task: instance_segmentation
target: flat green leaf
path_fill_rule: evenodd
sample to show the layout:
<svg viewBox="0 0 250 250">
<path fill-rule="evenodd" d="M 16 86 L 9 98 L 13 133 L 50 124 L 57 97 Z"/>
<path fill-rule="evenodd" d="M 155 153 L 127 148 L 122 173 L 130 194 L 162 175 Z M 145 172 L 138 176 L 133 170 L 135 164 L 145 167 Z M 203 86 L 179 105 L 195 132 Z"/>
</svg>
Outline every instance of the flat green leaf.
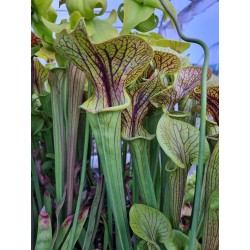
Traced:
<svg viewBox="0 0 250 250">
<path fill-rule="evenodd" d="M 90 207 L 88 207 L 84 209 L 80 214 L 78 218 L 77 226 L 76 231 L 74 237 L 74 238 L 73 244 L 74 246 L 77 241 L 84 225 L 86 220 L 87 219 Z M 70 238 L 70 232 L 72 231 L 70 231 L 61 249 L 62 250 L 67 250 L 69 249 L 68 246 Z"/>
<path fill-rule="evenodd" d="M 151 244 L 157 247 L 157 241 L 162 243 L 166 241 L 172 237 L 172 229 L 171 225 L 169 221 L 165 216 L 165 215 L 158 210 L 143 204 L 134 204 L 131 208 L 129 213 L 130 221 L 130 225 L 134 233 L 142 239 Z"/>
<path fill-rule="evenodd" d="M 178 120 L 172 119 L 165 113 L 160 120 L 157 127 L 157 133 L 156 131 L 158 141 L 160 145 L 164 151 L 177 166 L 181 168 L 185 168 L 189 169 L 193 165 L 198 165 L 199 141 L 199 130 L 191 125 L 184 122 Z M 209 156 L 209 146 L 207 141 L 205 141 L 204 156 L 204 163 L 206 162 Z"/>
<path fill-rule="evenodd" d="M 75 30 L 70 34 L 65 31 L 63 31 L 55 43 L 55 47 L 60 54 L 65 57 L 86 73 L 86 76 L 90 79 L 94 86 L 94 95 L 84 103 L 81 107 L 91 112 L 98 112 L 108 110 L 116 110 L 126 108 L 129 104 L 130 101 L 124 87 L 129 84 L 139 76 L 147 66 L 152 59 L 153 55 L 153 52 L 150 46 L 142 39 L 138 37 L 129 35 L 127 36 L 121 36 L 100 44 L 93 44 L 90 40 L 85 29 L 84 20 L 81 18 Z"/>
<path fill-rule="evenodd" d="M 79 11 L 82 17 L 83 17 L 86 19 L 91 19 L 95 17 L 95 16 L 99 16 L 106 12 L 107 6 L 107 1 L 105 0 L 93 0 L 89 1 L 83 0 L 66 0 L 66 4 L 68 11 L 70 14 L 76 11 Z M 97 14 L 95 10 L 97 8 L 101 8 L 101 9 Z"/>
<path fill-rule="evenodd" d="M 46 211 L 44 206 L 40 212 L 38 219 L 38 226 L 37 237 L 36 241 L 35 250 L 49 250 L 52 242 L 52 232 L 51 221 L 49 215 Z"/>
<path fill-rule="evenodd" d="M 150 100 L 152 97 L 154 95 L 162 89 L 162 84 L 160 79 L 158 70 L 156 70 L 154 74 L 150 78 L 150 79 L 143 83 L 138 82 L 133 86 L 127 90 L 128 94 L 131 99 L 131 105 L 126 109 L 122 111 L 122 137 L 125 138 L 143 137 L 144 138 L 152 139 L 153 136 L 148 133 L 142 126 L 143 120 L 149 109 Z"/>
</svg>

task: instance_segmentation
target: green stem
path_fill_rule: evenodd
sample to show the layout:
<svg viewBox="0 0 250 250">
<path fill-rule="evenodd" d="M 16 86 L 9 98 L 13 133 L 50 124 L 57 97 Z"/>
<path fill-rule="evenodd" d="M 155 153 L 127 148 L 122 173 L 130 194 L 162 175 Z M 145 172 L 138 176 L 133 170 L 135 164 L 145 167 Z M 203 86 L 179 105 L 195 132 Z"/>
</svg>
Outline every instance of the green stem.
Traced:
<svg viewBox="0 0 250 250">
<path fill-rule="evenodd" d="M 200 126 L 199 150 L 198 160 L 197 173 L 196 179 L 195 194 L 193 212 L 191 230 L 189 246 L 189 250 L 193 250 L 195 246 L 197 232 L 198 220 L 201 192 L 203 173 L 204 152 L 205 138 L 206 113 L 207 90 L 206 87 L 207 77 L 207 73 L 209 61 L 209 50 L 206 44 L 202 41 L 198 39 L 189 38 L 184 35 L 181 31 L 176 19 L 168 8 L 164 1 L 165 0 L 160 0 L 161 4 L 168 14 L 175 25 L 178 33 L 181 38 L 185 41 L 198 44 L 203 48 L 204 52 L 204 61 L 202 69 L 202 73 L 201 96 L 201 103 Z"/>
<path fill-rule="evenodd" d="M 37 202 L 38 206 L 38 210 L 41 211 L 42 207 L 42 200 L 40 191 L 39 182 L 35 166 L 35 163 L 33 158 L 31 155 L 32 167 L 31 165 L 32 169 L 31 167 L 32 171 L 32 174 L 34 186 Z"/>
<path fill-rule="evenodd" d="M 72 227 L 71 232 L 69 243 L 69 250 L 71 250 L 73 247 L 74 236 L 76 231 L 77 224 L 78 218 L 80 211 L 81 202 L 85 179 L 87 163 L 88 148 L 90 131 L 89 121 L 86 115 L 85 129 L 84 144 L 83 154 L 83 158 L 81 172 L 80 182 L 76 208 L 74 218 Z M 90 96 L 90 86 L 88 89 L 88 96 Z"/>
<path fill-rule="evenodd" d="M 155 195 L 153 182 L 151 176 L 148 157 L 147 152 L 147 147 L 148 141 L 144 139 L 140 138 L 128 142 L 130 143 L 133 165 L 134 166 L 138 182 L 139 182 L 140 192 L 142 196 L 143 202 L 144 202 L 148 205 L 157 209 L 158 207 L 156 200 L 156 196 Z"/>
<path fill-rule="evenodd" d="M 56 199 L 57 203 L 61 202 L 63 196 L 63 192 L 64 174 L 66 163 L 66 153 L 65 130 L 65 124 L 64 109 L 65 93 L 64 91 L 66 82 L 65 79 L 65 69 L 59 68 L 55 68 L 50 72 L 50 76 L 49 80 L 51 87 L 51 100 L 52 104 L 53 124 L 54 149 L 55 155 L 55 171 L 56 193 Z"/>
<path fill-rule="evenodd" d="M 120 146 L 121 117 L 121 111 L 109 111 L 105 112 L 97 113 L 92 113 L 88 112 L 87 115 L 94 135 L 102 166 L 104 174 L 107 190 L 115 220 L 116 225 L 118 233 L 121 243 L 121 249 L 127 250 L 132 249 L 129 231 L 126 208 L 124 191 L 123 182 L 121 153 Z"/>
</svg>

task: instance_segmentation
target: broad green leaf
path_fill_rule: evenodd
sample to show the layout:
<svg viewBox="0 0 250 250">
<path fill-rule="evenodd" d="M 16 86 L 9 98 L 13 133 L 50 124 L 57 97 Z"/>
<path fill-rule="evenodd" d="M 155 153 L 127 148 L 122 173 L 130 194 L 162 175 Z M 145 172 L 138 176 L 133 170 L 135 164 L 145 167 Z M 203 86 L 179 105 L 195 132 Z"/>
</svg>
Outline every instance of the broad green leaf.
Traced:
<svg viewBox="0 0 250 250">
<path fill-rule="evenodd" d="M 52 242 L 52 232 L 51 221 L 49 215 L 46 211 L 44 206 L 40 212 L 38 219 L 38 226 L 37 237 L 36 241 L 35 250 L 49 250 Z"/>
<path fill-rule="evenodd" d="M 213 85 L 207 87 L 207 115 L 208 117 L 211 116 L 215 122 L 219 125 L 219 86 Z M 194 99 L 199 102 L 201 101 L 201 85 L 197 85 L 189 95 L 190 100 L 191 99 Z M 200 107 L 199 109 L 200 106 L 196 106 L 195 110 L 196 112 L 199 111 Z"/>
<path fill-rule="evenodd" d="M 35 93 L 40 95 L 44 95 L 47 93 L 45 89 L 45 85 L 44 84 L 46 80 L 47 80 L 49 76 L 49 72 L 47 68 L 43 66 L 37 58 L 34 58 L 33 61 L 32 78 L 32 88 L 35 92 Z"/>
<path fill-rule="evenodd" d="M 160 145 L 164 151 L 177 166 L 181 168 L 185 168 L 189 169 L 193 165 L 198 165 L 199 139 L 199 130 L 191 125 L 184 122 L 178 120 L 172 119 L 165 113 L 160 120 L 157 127 L 157 133 L 156 131 L 158 141 Z M 204 164 L 209 156 L 209 146 L 207 141 L 205 141 L 204 158 Z"/>
<path fill-rule="evenodd" d="M 173 234 L 172 239 L 166 242 L 165 241 L 165 245 L 167 249 L 168 250 L 187 250 L 188 248 L 189 241 L 189 237 L 180 231 L 176 230 L 173 230 Z M 197 240 L 196 243 L 194 250 L 199 250 L 202 248 Z"/>
<path fill-rule="evenodd" d="M 85 0 L 66 0 L 66 4 L 69 14 L 70 14 L 76 11 L 79 11 L 82 17 L 83 17 L 86 19 L 92 19 L 96 16 L 99 16 L 106 12 L 107 6 L 107 1 L 105 0 L 93 0 L 89 1 Z M 94 8 L 101 8 L 100 12 L 96 13 L 94 10 L 96 9 Z"/>
<path fill-rule="evenodd" d="M 81 18 L 75 30 L 70 34 L 65 31 L 63 31 L 58 39 L 56 39 L 55 46 L 58 52 L 72 62 L 79 68 L 83 70 L 94 86 L 94 95 L 84 103 L 81 107 L 89 111 L 94 113 L 107 110 L 117 110 L 126 108 L 129 104 L 130 101 L 124 87 L 136 79 L 144 70 L 152 59 L 153 55 L 153 52 L 150 46 L 142 39 L 138 37 L 129 35 L 127 36 L 121 36 L 100 44 L 93 44 L 90 40 L 85 29 L 84 20 Z"/>
<path fill-rule="evenodd" d="M 34 135 L 38 133 L 43 127 L 44 123 L 44 119 L 41 117 L 37 115 L 32 115 L 31 118 L 31 129 L 32 135 Z"/>
<path fill-rule="evenodd" d="M 205 217 L 204 221 L 202 249 L 204 250 L 209 249 L 219 249 L 219 188 L 217 187 L 211 194 L 208 201 L 205 212 Z"/>
<path fill-rule="evenodd" d="M 149 109 L 150 100 L 155 93 L 159 92 L 162 88 L 162 84 L 160 79 L 158 70 L 156 70 L 154 74 L 145 83 L 141 83 L 137 82 L 133 87 L 127 89 L 128 94 L 131 100 L 131 105 L 126 109 L 122 111 L 122 137 L 127 139 L 132 138 L 138 137 L 150 139 L 155 136 L 150 135 L 142 126 L 143 120 Z"/>
<path fill-rule="evenodd" d="M 171 225 L 169 221 L 165 216 L 165 215 L 158 210 L 143 204 L 134 204 L 131 208 L 129 213 L 130 221 L 130 225 L 134 233 L 142 239 L 151 244 L 157 247 L 157 241 L 162 243 L 166 241 L 172 237 L 172 229 Z"/>
<path fill-rule="evenodd" d="M 84 209 L 80 214 L 78 218 L 77 227 L 74 237 L 74 241 L 73 243 L 75 246 L 75 244 L 78 239 L 82 229 L 88 216 L 89 211 L 90 207 L 88 207 Z M 67 250 L 69 249 L 68 246 L 70 238 L 70 232 L 72 231 L 70 231 L 61 249 L 62 250 Z"/>
</svg>

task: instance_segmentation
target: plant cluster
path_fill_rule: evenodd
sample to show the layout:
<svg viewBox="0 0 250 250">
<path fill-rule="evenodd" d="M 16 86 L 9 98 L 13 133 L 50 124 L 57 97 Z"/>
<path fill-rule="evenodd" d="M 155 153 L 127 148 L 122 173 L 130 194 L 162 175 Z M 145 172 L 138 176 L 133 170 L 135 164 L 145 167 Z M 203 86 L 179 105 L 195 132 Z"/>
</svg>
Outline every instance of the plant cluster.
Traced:
<svg viewBox="0 0 250 250">
<path fill-rule="evenodd" d="M 106 19 L 98 18 L 106 12 L 107 4 L 106 0 L 61 0 L 59 5 L 66 4 L 70 20 L 62 20 L 60 24 L 55 24 L 57 13 L 51 6 L 52 0 L 32 0 L 32 41 L 31 45 L 32 117 L 32 191 L 32 249 L 68 249 L 166 249 L 170 250 L 187 249 L 194 243 L 194 249 L 218 249 L 219 244 L 218 240 L 219 208 L 218 202 L 219 164 L 219 90 L 218 79 L 209 68 L 205 77 L 207 82 L 206 136 L 202 153 L 204 170 L 199 209 L 194 211 L 194 195 L 197 191 L 196 175 L 188 176 L 190 168 L 198 165 L 199 155 L 200 132 L 197 125 L 202 104 L 202 67 L 192 65 L 188 57 L 181 54 L 191 46 L 189 42 L 168 40 L 159 34 L 150 31 L 157 27 L 159 19 L 155 14 L 155 8 L 163 11 L 165 21 L 172 16 L 176 16 L 174 8 L 168 0 L 163 1 L 171 12 L 170 14 L 158 0 L 124 0 L 117 11 L 113 10 Z M 198 215 L 198 226 L 195 232 L 195 242 L 191 243 L 190 232 L 193 214 Z M 123 24 L 121 33 L 113 26 L 119 16 Z M 45 59 L 46 65 L 42 64 L 40 59 Z M 95 158 L 98 164 L 92 164 Z"/>
</svg>

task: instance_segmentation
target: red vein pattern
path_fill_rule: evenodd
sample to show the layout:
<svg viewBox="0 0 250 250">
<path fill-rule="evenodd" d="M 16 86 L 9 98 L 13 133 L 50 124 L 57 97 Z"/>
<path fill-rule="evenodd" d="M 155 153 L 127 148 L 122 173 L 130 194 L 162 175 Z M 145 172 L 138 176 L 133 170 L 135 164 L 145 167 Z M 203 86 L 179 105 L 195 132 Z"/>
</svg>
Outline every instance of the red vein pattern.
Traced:
<svg viewBox="0 0 250 250">
<path fill-rule="evenodd" d="M 87 104 L 90 109 L 97 110 L 122 105 L 126 103 L 126 95 L 124 87 L 139 77 L 152 59 L 153 57 L 153 50 L 143 39 L 132 35 L 121 36 L 99 44 L 93 44 L 88 37 L 85 27 L 84 20 L 81 18 L 74 31 L 70 34 L 65 31 L 64 30 L 55 42 L 55 47 L 58 52 L 69 60 L 86 73 L 87 77 L 90 79 L 94 86 L 94 95 Z"/>
<path fill-rule="evenodd" d="M 143 119 L 147 113 L 149 109 L 150 100 L 154 94 L 158 93 L 162 88 L 162 84 L 160 78 L 159 72 L 157 70 L 150 78 L 149 80 L 144 83 L 137 83 L 131 88 L 127 90 L 129 96 L 131 100 L 131 105 L 126 109 L 122 111 L 122 131 L 123 137 L 129 138 L 139 136 L 147 137 L 148 133 L 142 128 Z"/>
<path fill-rule="evenodd" d="M 158 124 L 157 131 L 157 138 L 160 145 L 164 151 L 178 167 L 185 168 L 185 167 L 189 169 L 192 165 L 198 165 L 199 141 L 199 130 L 191 125 L 184 122 L 178 120 L 172 119 L 166 114 L 160 120 Z M 204 162 L 206 161 L 209 155 L 209 147 L 207 141 L 205 143 L 204 158 Z"/>
<path fill-rule="evenodd" d="M 172 111 L 176 103 L 177 103 L 185 96 L 194 88 L 199 84 L 201 83 L 202 72 L 202 68 L 200 67 L 191 66 L 189 67 L 185 67 L 180 70 L 176 83 L 175 82 L 173 86 L 168 87 L 168 89 L 161 92 L 152 99 L 152 104 L 157 107 L 162 107 L 162 108 L 165 112 L 169 112 Z M 210 68 L 208 71 L 207 78 L 208 79 L 212 76 L 212 72 Z"/>
<path fill-rule="evenodd" d="M 219 125 L 219 86 L 208 86 L 207 89 L 207 114 L 208 116 L 212 116 L 215 122 Z M 199 102 L 201 101 L 201 87 L 199 84 L 197 87 L 193 89 L 189 96 L 190 99 L 194 99 Z M 199 104 L 195 106 L 194 109 L 195 112 L 199 112 L 200 110 L 200 104 Z"/>
<path fill-rule="evenodd" d="M 32 64 L 32 88 L 37 94 L 42 95 L 46 94 L 46 92 L 44 86 L 45 81 L 48 79 L 49 75 L 49 70 L 41 64 L 39 60 L 35 58 L 34 57 Z"/>
</svg>

